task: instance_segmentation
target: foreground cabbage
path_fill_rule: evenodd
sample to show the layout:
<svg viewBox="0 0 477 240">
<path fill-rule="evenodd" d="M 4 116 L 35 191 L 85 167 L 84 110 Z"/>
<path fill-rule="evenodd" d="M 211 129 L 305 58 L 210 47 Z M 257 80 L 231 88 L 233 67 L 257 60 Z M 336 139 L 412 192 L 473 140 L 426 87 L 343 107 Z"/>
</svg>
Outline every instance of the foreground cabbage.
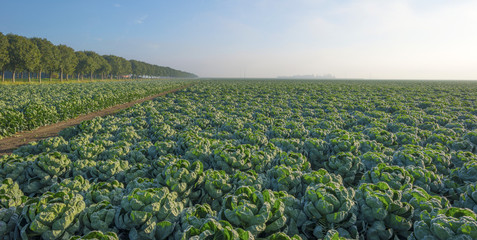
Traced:
<svg viewBox="0 0 477 240">
<path fill-rule="evenodd" d="M 363 183 L 358 189 L 356 193 L 356 200 L 360 208 L 360 213 L 358 221 L 358 226 L 364 226 L 363 232 L 368 239 L 389 239 L 395 236 L 398 237 L 407 237 L 410 233 L 412 225 L 411 218 L 413 214 L 413 206 L 406 202 L 402 202 L 400 192 L 391 188 L 386 182 L 380 182 L 376 184 Z"/>
<path fill-rule="evenodd" d="M 246 231 L 240 228 L 234 228 L 229 222 L 225 221 L 219 221 L 212 219 L 208 219 L 203 225 L 197 228 L 193 226 L 185 230 L 182 240 L 216 239 L 233 240 L 237 239 L 244 240 L 254 240 L 253 234 L 248 231 Z"/>
<path fill-rule="evenodd" d="M 69 239 L 72 240 L 119 240 L 119 239 L 116 233 L 112 232 L 108 232 L 104 233 L 100 231 L 92 231 L 82 236 L 74 236 Z"/>
<path fill-rule="evenodd" d="M 279 231 L 284 227 L 287 219 L 284 215 L 285 207 L 282 201 L 274 195 L 274 191 L 266 190 L 262 192 L 258 191 L 251 187 L 243 186 L 238 189 L 232 194 L 226 195 L 223 201 L 222 208 L 219 214 L 221 218 L 230 222 L 234 226 L 242 228 L 257 236 L 266 236 Z"/>
<path fill-rule="evenodd" d="M 322 184 L 313 185 L 307 188 L 305 198 L 304 211 L 310 221 L 304 224 L 308 227 L 314 227 L 314 229 L 310 229 L 310 231 L 315 237 L 320 239 L 324 237 L 329 230 L 334 229 L 338 231 L 342 237 L 356 238 L 359 235 L 355 224 L 357 219 L 357 214 L 358 208 L 353 199 L 355 194 L 354 190 L 350 188 L 345 188 L 344 186 L 332 183 Z"/>
<path fill-rule="evenodd" d="M 433 211 L 429 213 L 427 211 L 421 214 L 421 220 L 414 223 L 414 231 L 409 238 L 411 240 L 418 239 L 477 239 L 477 215 L 468 209 L 454 208 L 442 209 L 444 210 Z"/>
<path fill-rule="evenodd" d="M 81 195 L 68 192 L 59 192 L 55 193 L 47 192 L 38 198 L 34 198 L 26 202 L 19 223 L 22 239 L 30 239 L 36 237 L 40 237 L 44 239 L 64 239 L 69 237 L 79 230 L 80 226 L 79 215 L 85 208 L 85 203 Z"/>
<path fill-rule="evenodd" d="M 115 225 L 117 228 L 129 231 L 128 237 L 131 239 L 145 239 L 164 238 L 171 234 L 174 228 L 174 224 L 183 208 L 183 203 L 178 201 L 178 194 L 175 192 L 169 192 L 168 188 L 162 187 L 164 188 L 154 188 L 142 190 L 140 189 L 135 189 L 129 194 L 123 197 L 120 210 L 116 211 L 115 220 Z"/>
</svg>

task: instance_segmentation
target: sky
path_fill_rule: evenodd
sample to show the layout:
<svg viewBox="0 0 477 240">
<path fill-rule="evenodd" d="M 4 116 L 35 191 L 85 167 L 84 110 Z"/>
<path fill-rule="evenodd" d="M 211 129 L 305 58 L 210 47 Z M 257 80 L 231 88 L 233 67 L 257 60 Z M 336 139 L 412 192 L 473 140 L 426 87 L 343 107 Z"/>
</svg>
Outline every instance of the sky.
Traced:
<svg viewBox="0 0 477 240">
<path fill-rule="evenodd" d="M 22 36 L 46 38 L 55 44 L 65 44 L 77 50 L 91 50 L 101 54 L 110 54 L 195 73 L 201 77 L 257 77 L 271 78 L 282 76 L 330 74 L 338 78 L 405 79 L 450 79 L 477 80 L 477 1 L 473 0 L 266 0 L 97 0 L 3 0 L 0 18 L 0 32 L 17 34 Z"/>
</svg>

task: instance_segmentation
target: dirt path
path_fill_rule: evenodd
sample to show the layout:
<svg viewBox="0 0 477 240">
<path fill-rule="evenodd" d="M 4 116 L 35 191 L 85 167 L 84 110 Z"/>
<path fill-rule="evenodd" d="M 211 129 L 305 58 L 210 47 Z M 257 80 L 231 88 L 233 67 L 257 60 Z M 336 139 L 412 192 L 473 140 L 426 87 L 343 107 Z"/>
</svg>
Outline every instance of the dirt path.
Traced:
<svg viewBox="0 0 477 240">
<path fill-rule="evenodd" d="M 41 127 L 31 131 L 22 132 L 18 133 L 13 136 L 2 139 L 0 139 L 0 155 L 11 154 L 16 148 L 34 141 L 38 141 L 50 137 L 57 136 L 60 131 L 68 127 L 77 125 L 83 121 L 90 120 L 96 117 L 101 116 L 101 117 L 113 114 L 130 107 L 136 104 L 141 103 L 145 101 L 151 100 L 158 97 L 181 90 L 192 85 L 193 84 L 189 84 L 180 87 L 162 92 L 158 94 L 141 99 L 126 103 L 117 105 L 101 110 L 87 114 L 78 116 L 78 117 L 53 124 Z"/>
</svg>

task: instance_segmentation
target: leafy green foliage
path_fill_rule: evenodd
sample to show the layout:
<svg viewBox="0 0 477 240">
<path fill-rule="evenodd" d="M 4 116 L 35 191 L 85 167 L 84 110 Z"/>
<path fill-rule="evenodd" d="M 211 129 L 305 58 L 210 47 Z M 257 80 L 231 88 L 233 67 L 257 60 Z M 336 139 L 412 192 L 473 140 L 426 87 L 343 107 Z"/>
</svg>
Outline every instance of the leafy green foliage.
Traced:
<svg viewBox="0 0 477 240">
<path fill-rule="evenodd" d="M 120 210 L 116 212 L 115 219 L 115 226 L 120 229 L 129 230 L 129 239 L 151 239 L 155 237 L 156 233 L 156 228 L 175 221 L 178 217 L 183 208 L 183 203 L 177 201 L 178 195 L 174 192 L 171 193 L 167 188 L 152 188 L 144 190 L 135 189 L 129 194 L 123 197 Z"/>
<path fill-rule="evenodd" d="M 22 239 L 27 239 L 39 236 L 44 239 L 57 239 L 68 238 L 78 231 L 80 227 L 79 215 L 85 208 L 85 203 L 81 195 L 65 192 L 58 192 L 56 193 L 46 192 L 39 198 L 35 198 L 31 199 L 25 203 L 25 207 L 22 212 L 22 217 L 20 221 L 21 233 Z"/>
<path fill-rule="evenodd" d="M 465 192 L 461 194 L 459 201 L 455 203 L 456 206 L 470 209 L 474 211 L 477 215 L 477 183 L 473 182 L 475 183 L 468 184 L 466 187 Z"/>
<path fill-rule="evenodd" d="M 82 236 L 74 236 L 69 239 L 72 240 L 119 240 L 119 239 L 116 233 L 112 232 L 102 233 L 104 232 L 98 231 L 92 231 Z"/>
<path fill-rule="evenodd" d="M 355 193 L 353 189 L 331 183 L 327 184 L 320 184 L 308 187 L 306 191 L 305 200 L 304 211 L 308 218 L 313 224 L 306 223 L 304 225 L 317 226 L 311 231 L 316 238 L 323 238 L 328 231 L 332 229 L 336 229 L 345 237 L 356 238 L 358 234 L 356 226 L 357 214 L 358 209 L 353 199 Z"/>
<path fill-rule="evenodd" d="M 2 180 L 0 187 L 0 208 L 7 208 L 20 206 L 23 202 L 23 193 L 16 182 L 13 182 L 13 180 L 9 178 Z"/>
<path fill-rule="evenodd" d="M 449 208 L 429 213 L 427 211 L 421 215 L 421 221 L 415 221 L 414 232 L 410 237 L 410 239 L 427 239 L 431 238 L 438 239 L 477 239 L 477 232 L 476 215 L 471 210 L 456 208 Z"/>
<path fill-rule="evenodd" d="M 267 190 L 260 192 L 251 187 L 244 186 L 239 188 L 232 194 L 225 196 L 220 214 L 220 217 L 228 221 L 234 226 L 242 228 L 256 235 L 262 234 L 264 236 L 277 232 L 284 227 L 287 219 L 284 215 L 285 206 L 281 200 L 275 196 L 274 191 Z"/>
<path fill-rule="evenodd" d="M 343 182 L 348 185 L 353 185 L 356 179 L 357 174 L 363 171 L 363 166 L 361 162 L 361 159 L 355 156 L 348 152 L 341 152 L 336 155 L 332 155 L 326 163 L 325 161 L 325 168 L 329 171 L 339 175 L 343 177 Z"/>
<path fill-rule="evenodd" d="M 84 207 L 70 215 L 71 224 L 58 233 L 61 238 L 142 239 L 336 239 L 404 239 L 475 238 L 475 163 L 477 159 L 474 146 L 476 86 L 472 83 L 421 82 L 309 81 L 233 81 L 201 80 L 198 84 L 176 93 L 134 106 L 113 116 L 92 119 L 62 132 L 61 136 L 29 144 L 16 150 L 14 154 L 0 157 L 0 200 L 0 231 L 14 239 L 23 236 L 40 239 L 43 233 L 37 228 L 29 229 L 33 218 L 43 220 L 47 230 L 54 227 L 42 217 L 48 215 L 53 221 L 68 217 L 60 211 L 51 214 L 53 206 L 64 206 L 68 209 L 74 208 L 70 202 L 84 202 Z M 11 105 L 0 101 L 0 112 Z M 95 99 L 103 99 L 98 93 Z M 106 86 L 101 92 L 108 93 Z"/>
<path fill-rule="evenodd" d="M 175 80 L 176 81 L 164 80 L 162 81 L 148 81 L 108 82 L 61 84 L 37 85 L 22 85 L 12 86 L 4 85 L 0 86 L 0 138 L 12 135 L 17 132 L 34 129 L 41 126 L 76 117 L 77 116 L 109 107 L 118 104 L 155 94 L 171 88 L 177 87 L 185 83 L 185 81 Z"/>
<path fill-rule="evenodd" d="M 234 228 L 229 222 L 225 221 L 217 221 L 213 219 L 210 219 L 203 224 L 199 229 L 193 226 L 187 229 L 186 230 L 182 238 L 183 240 L 190 239 L 198 240 L 199 239 L 223 239 L 230 240 L 234 239 L 247 240 L 253 238 L 253 234 L 240 228 Z"/>
<path fill-rule="evenodd" d="M 394 236 L 408 237 L 412 226 L 411 216 L 412 217 L 414 211 L 413 206 L 406 202 L 401 202 L 401 192 L 393 189 L 385 182 L 380 182 L 376 184 L 369 184 L 365 183 L 361 184 L 356 193 L 356 199 L 360 208 L 361 215 L 358 221 L 363 223 L 364 229 L 362 229 L 365 233 L 367 238 L 385 239 L 389 239 Z"/>
<path fill-rule="evenodd" d="M 411 187 L 414 179 L 413 178 L 406 169 L 398 166 L 389 166 L 384 163 L 379 164 L 371 170 L 366 172 L 363 176 L 361 180 L 364 183 L 371 183 L 376 184 L 382 182 L 386 183 L 393 189 L 398 190 L 402 190 Z"/>
</svg>

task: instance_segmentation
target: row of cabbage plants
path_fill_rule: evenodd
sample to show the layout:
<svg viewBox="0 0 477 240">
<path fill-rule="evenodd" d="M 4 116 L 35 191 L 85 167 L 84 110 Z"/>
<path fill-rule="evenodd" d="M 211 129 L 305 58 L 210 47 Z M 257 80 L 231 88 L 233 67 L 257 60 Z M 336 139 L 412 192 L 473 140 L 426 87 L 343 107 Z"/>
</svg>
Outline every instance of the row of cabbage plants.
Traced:
<svg viewBox="0 0 477 240">
<path fill-rule="evenodd" d="M 142 81 L 101 82 L 85 83 L 71 83 L 39 85 L 35 84 L 29 85 L 0 85 L 0 138 L 12 135 L 21 131 L 31 130 L 46 125 L 73 118 L 79 115 L 88 113 L 99 110 L 118 104 L 127 102 L 159 93 L 165 90 L 181 86 L 186 82 L 182 80 L 146 80 Z"/>
<path fill-rule="evenodd" d="M 344 239 L 477 239 L 477 106 L 476 85 L 471 83 L 427 82 L 229 81 L 204 81 L 180 92 L 132 107 L 114 116 L 94 119 L 65 130 L 58 136 L 19 148 L 11 155 L 0 158 L 0 234 L 6 239 Z"/>
</svg>

